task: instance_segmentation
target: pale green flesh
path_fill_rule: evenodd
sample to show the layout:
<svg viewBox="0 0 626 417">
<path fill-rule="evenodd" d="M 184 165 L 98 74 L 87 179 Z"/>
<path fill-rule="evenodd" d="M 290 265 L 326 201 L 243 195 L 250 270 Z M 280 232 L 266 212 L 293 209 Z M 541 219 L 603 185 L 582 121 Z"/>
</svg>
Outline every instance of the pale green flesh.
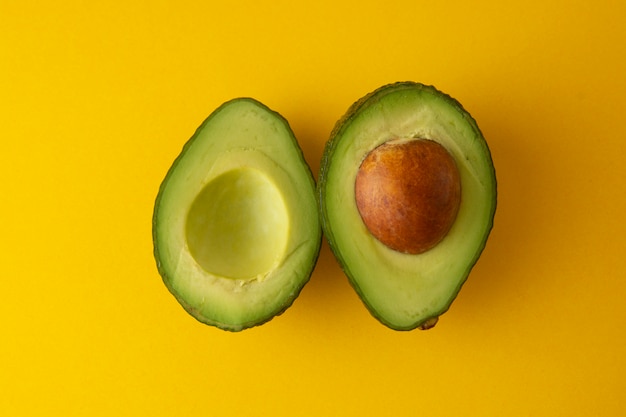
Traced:
<svg viewBox="0 0 626 417">
<path fill-rule="evenodd" d="M 378 94 L 347 120 L 334 138 L 333 149 L 320 178 L 322 206 L 326 232 L 332 247 L 350 280 L 373 315 L 394 329 L 411 329 L 447 310 L 466 278 L 482 250 L 491 227 L 495 206 L 495 176 L 488 150 L 476 125 L 468 116 L 428 89 L 422 89 L 409 85 Z M 451 153 L 460 171 L 462 195 L 460 208 L 455 222 L 448 234 L 435 248 L 418 255 L 403 254 L 390 249 L 371 236 L 358 214 L 354 196 L 354 183 L 361 160 L 375 147 L 389 140 L 411 138 L 431 139 L 439 142 Z"/>
<path fill-rule="evenodd" d="M 321 241 L 321 230 L 316 207 L 313 178 L 288 125 L 280 116 L 252 99 L 236 99 L 222 105 L 203 123 L 175 161 L 162 184 L 156 201 L 153 222 L 153 235 L 157 265 L 167 287 L 186 310 L 200 321 L 228 330 L 237 331 L 265 322 L 286 309 L 293 301 L 309 278 L 316 261 Z"/>
<path fill-rule="evenodd" d="M 192 255 L 201 267 L 214 275 L 238 279 L 247 279 L 263 276 L 278 264 L 284 253 L 288 235 L 288 215 L 280 192 L 261 172 L 247 168 L 231 170 L 219 176 L 209 183 L 199 194 L 190 208 L 187 219 L 187 244 Z"/>
</svg>

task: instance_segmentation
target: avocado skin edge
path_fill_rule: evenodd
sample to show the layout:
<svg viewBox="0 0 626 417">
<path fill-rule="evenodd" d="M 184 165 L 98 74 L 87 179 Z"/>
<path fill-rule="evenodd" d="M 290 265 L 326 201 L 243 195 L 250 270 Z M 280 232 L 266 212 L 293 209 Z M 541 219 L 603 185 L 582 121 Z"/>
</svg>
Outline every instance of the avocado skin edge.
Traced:
<svg viewBox="0 0 626 417">
<path fill-rule="evenodd" d="M 433 328 L 441 315 L 448 311 L 469 276 L 471 271 L 479 259 L 486 245 L 493 226 L 497 204 L 497 178 L 490 150 L 475 120 L 459 101 L 433 86 L 411 81 L 402 81 L 384 85 L 367 94 L 352 104 L 345 113 L 336 123 L 331 132 L 323 152 L 317 184 L 317 196 L 321 226 L 332 253 L 346 276 L 351 286 L 355 291 L 370 314 L 381 323 L 392 330 L 401 331 L 410 331 L 415 329 L 426 330 Z M 348 265 L 340 254 L 340 250 L 336 245 L 333 233 L 327 219 L 328 217 L 324 199 L 325 194 L 326 179 L 331 160 L 335 149 L 343 133 L 344 127 L 348 125 L 350 120 L 365 107 L 375 103 L 379 98 L 402 89 L 413 89 L 426 90 L 446 101 L 453 107 L 473 126 L 485 145 L 485 153 L 494 179 L 493 210 L 486 228 L 486 236 L 477 249 L 477 256 L 468 264 L 464 276 L 456 289 L 452 292 L 448 301 L 437 313 L 407 326 L 397 326 L 381 317 L 366 301 L 364 296 Z"/>
<path fill-rule="evenodd" d="M 301 285 L 288 296 L 280 306 L 262 320 L 241 323 L 236 327 L 216 321 L 210 320 L 199 315 L 194 307 L 190 306 L 170 285 L 167 278 L 169 275 L 161 263 L 157 240 L 157 223 L 159 204 L 162 197 L 162 191 L 168 182 L 170 175 L 183 158 L 193 142 L 206 125 L 225 107 L 238 101 L 247 101 L 261 108 L 271 114 L 286 126 L 291 140 L 298 154 L 298 161 L 305 167 L 311 186 L 315 190 L 316 184 L 310 167 L 306 161 L 302 150 L 287 120 L 280 114 L 254 98 L 248 97 L 237 97 L 223 103 L 213 111 L 196 129 L 190 139 L 185 142 L 180 153 L 172 163 L 160 185 L 155 200 L 152 218 L 152 231 L 153 253 L 156 263 L 157 270 L 168 290 L 188 313 L 199 322 L 230 332 L 236 333 L 254 327 L 262 325 L 281 315 L 292 306 L 309 280 L 318 261 L 320 254 L 323 233 L 319 234 L 314 251 L 311 265 L 306 272 L 306 276 Z"/>
</svg>

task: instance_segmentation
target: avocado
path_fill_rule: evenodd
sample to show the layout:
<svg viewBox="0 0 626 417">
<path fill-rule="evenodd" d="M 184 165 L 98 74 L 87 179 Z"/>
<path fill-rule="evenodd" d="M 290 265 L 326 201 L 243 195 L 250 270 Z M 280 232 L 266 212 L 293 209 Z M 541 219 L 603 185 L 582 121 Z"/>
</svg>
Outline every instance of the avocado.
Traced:
<svg viewBox="0 0 626 417">
<path fill-rule="evenodd" d="M 165 285 L 187 312 L 201 322 L 229 331 L 238 331 L 262 324 L 285 311 L 293 302 L 309 279 L 319 254 L 322 234 L 317 208 L 314 179 L 287 120 L 253 98 L 237 98 L 223 104 L 205 120 L 185 145 L 169 170 L 159 189 L 154 208 L 152 234 L 157 267 Z"/>
<path fill-rule="evenodd" d="M 496 175 L 489 148 L 475 121 L 459 102 L 433 87 L 414 82 L 399 82 L 383 86 L 354 103 L 336 124 L 324 149 L 317 189 L 323 230 L 331 249 L 350 282 L 371 314 L 383 324 L 394 330 L 428 329 L 434 326 L 440 316 L 448 310 L 484 249 L 493 224 L 497 198 Z"/>
</svg>

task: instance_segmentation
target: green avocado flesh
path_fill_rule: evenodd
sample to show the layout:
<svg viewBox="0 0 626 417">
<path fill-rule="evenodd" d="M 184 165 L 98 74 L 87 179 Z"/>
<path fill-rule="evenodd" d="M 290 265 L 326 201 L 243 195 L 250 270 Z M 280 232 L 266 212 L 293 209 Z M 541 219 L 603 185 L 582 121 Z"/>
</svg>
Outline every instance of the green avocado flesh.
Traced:
<svg viewBox="0 0 626 417">
<path fill-rule="evenodd" d="M 396 330 L 407 330 L 432 327 L 440 315 L 447 311 L 483 250 L 492 227 L 497 197 L 495 172 L 488 147 L 475 121 L 456 100 L 440 92 L 433 87 L 411 82 L 403 82 L 384 86 L 356 102 L 336 125 L 325 148 L 318 183 L 318 196 L 324 232 L 332 250 L 351 283 L 372 315 L 385 325 Z M 369 231 L 360 216 L 355 200 L 355 182 L 360 165 L 367 155 L 378 146 L 390 141 L 416 139 L 432 140 L 443 146 L 455 161 L 461 182 L 461 195 L 458 213 L 449 231 L 435 247 L 419 254 L 407 254 L 389 248 L 376 239 Z"/>
<path fill-rule="evenodd" d="M 320 251 L 321 229 L 316 203 L 314 179 L 291 130 L 286 120 L 254 99 L 240 98 L 225 103 L 211 114 L 187 143 L 162 182 L 156 201 L 153 217 L 153 236 L 155 259 L 165 285 L 187 311 L 201 322 L 231 331 L 239 331 L 266 322 L 290 307 L 310 277 Z"/>
</svg>

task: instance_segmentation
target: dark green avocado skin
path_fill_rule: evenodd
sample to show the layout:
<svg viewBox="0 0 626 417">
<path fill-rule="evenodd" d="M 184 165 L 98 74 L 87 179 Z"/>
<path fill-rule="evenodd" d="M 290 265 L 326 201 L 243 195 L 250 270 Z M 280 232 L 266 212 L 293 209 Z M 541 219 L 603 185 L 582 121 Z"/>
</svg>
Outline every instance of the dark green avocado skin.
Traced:
<svg viewBox="0 0 626 417">
<path fill-rule="evenodd" d="M 384 325 L 393 330 L 406 331 L 417 329 L 425 330 L 434 327 L 440 316 L 448 310 L 458 294 L 484 249 L 493 226 L 497 202 L 497 189 L 496 174 L 490 151 L 475 120 L 458 101 L 447 94 L 440 91 L 433 86 L 411 81 L 403 81 L 385 85 L 376 89 L 353 103 L 346 112 L 336 123 L 324 148 L 317 184 L 317 198 L 321 223 L 324 235 L 334 256 L 354 289 L 371 315 Z M 343 257 L 342 252 L 335 239 L 333 227 L 329 221 L 329 215 L 326 202 L 328 172 L 335 156 L 335 149 L 342 139 L 343 133 L 354 117 L 367 108 L 374 105 L 387 95 L 397 93 L 404 90 L 420 90 L 429 92 L 443 100 L 462 115 L 465 120 L 479 135 L 484 144 L 484 158 L 494 180 L 494 184 L 492 192 L 493 205 L 484 240 L 480 243 L 475 257 L 468 264 L 463 278 L 460 283 L 451 293 L 448 302 L 440 309 L 433 314 L 405 326 L 400 326 L 388 320 L 369 304 L 359 285 L 359 277 L 352 272 L 351 262 Z"/>
</svg>

